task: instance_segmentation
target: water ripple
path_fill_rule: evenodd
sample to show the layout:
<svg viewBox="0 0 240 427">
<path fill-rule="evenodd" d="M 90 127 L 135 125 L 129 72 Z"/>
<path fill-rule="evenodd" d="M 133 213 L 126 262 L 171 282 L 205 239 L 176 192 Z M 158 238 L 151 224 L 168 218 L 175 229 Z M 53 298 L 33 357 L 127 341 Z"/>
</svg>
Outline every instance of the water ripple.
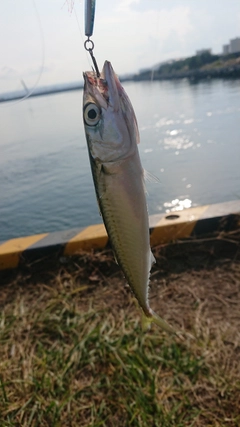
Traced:
<svg viewBox="0 0 240 427">
<path fill-rule="evenodd" d="M 192 201 L 188 198 L 181 200 L 177 198 L 169 202 L 165 202 L 164 205 L 164 207 L 166 211 L 166 213 L 177 211 L 181 211 L 184 209 L 191 208 L 192 206 Z"/>
</svg>

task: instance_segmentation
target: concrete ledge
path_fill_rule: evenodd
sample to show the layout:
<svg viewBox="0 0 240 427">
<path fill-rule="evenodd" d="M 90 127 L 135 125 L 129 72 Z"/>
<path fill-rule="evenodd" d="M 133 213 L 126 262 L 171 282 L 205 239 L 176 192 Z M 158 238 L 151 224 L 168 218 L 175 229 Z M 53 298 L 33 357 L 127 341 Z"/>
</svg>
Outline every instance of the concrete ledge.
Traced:
<svg viewBox="0 0 240 427">
<path fill-rule="evenodd" d="M 0 242 L 0 270 L 17 268 L 21 263 L 30 263 L 45 257 L 52 256 L 65 256 L 74 254 L 81 250 L 102 249 L 106 247 L 108 243 L 108 237 L 103 224 L 99 224 L 80 229 L 76 229 L 60 232 L 48 233 L 13 239 L 4 242 Z M 197 237 L 212 233 L 235 230 L 240 228 L 240 201 L 235 201 L 218 204 L 209 205 L 192 208 L 181 211 L 164 214 L 150 216 L 150 234 L 151 246 L 172 242 L 181 239 L 192 237 Z"/>
</svg>

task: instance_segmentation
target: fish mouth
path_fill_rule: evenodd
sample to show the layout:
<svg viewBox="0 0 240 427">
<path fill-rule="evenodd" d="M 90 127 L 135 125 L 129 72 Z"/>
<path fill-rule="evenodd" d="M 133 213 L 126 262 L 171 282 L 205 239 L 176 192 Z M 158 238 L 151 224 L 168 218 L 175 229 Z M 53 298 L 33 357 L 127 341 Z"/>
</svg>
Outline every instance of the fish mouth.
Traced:
<svg viewBox="0 0 240 427">
<path fill-rule="evenodd" d="M 84 82 L 84 88 L 87 92 L 98 100 L 102 107 L 106 109 L 108 106 L 112 107 L 114 111 L 118 111 L 120 108 L 120 97 L 123 93 L 123 89 L 118 78 L 115 73 L 111 64 L 109 61 L 105 61 L 102 71 L 99 78 L 97 77 L 95 72 L 83 72 Z"/>
<path fill-rule="evenodd" d="M 109 103 L 113 108 L 116 111 L 118 111 L 120 107 L 120 101 L 119 97 L 120 97 L 123 91 L 123 89 L 117 76 L 115 73 L 111 64 L 109 61 L 105 61 L 102 72 L 103 77 L 107 84 L 108 91 Z"/>
<path fill-rule="evenodd" d="M 109 61 L 105 61 L 102 72 L 101 74 L 107 83 L 108 87 L 115 91 L 117 90 L 118 94 L 121 95 L 123 91 L 123 89 L 119 80 L 113 69 L 113 68 L 110 62 Z"/>
</svg>

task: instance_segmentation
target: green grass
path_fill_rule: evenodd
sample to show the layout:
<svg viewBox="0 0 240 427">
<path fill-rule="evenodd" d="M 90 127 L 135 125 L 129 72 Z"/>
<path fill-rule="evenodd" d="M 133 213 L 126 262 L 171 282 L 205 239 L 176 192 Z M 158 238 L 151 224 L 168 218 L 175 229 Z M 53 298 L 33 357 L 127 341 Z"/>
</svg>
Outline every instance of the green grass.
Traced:
<svg viewBox="0 0 240 427">
<path fill-rule="evenodd" d="M 139 326 L 139 310 L 120 279 L 118 287 L 112 278 L 113 288 L 103 284 L 92 286 L 90 282 L 76 275 L 64 272 L 59 273 L 48 286 L 41 282 L 31 285 L 31 279 L 26 279 L 30 284 L 18 285 L 18 280 L 7 288 L 1 290 L 4 302 L 0 315 L 0 426 L 82 426 L 112 426 L 172 427 L 193 426 L 240 426 L 240 396 L 239 353 L 237 347 L 224 342 L 224 330 L 220 328 L 218 333 L 205 318 L 198 320 L 198 333 L 195 340 L 181 341 L 167 335 L 155 326 L 149 333 L 143 333 Z M 196 314 L 199 306 L 192 304 L 192 310 Z"/>
</svg>

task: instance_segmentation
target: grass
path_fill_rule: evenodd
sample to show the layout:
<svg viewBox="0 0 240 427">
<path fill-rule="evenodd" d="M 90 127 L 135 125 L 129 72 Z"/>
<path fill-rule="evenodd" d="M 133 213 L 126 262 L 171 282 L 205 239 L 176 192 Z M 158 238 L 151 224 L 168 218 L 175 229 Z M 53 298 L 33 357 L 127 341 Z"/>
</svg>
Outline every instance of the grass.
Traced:
<svg viewBox="0 0 240 427">
<path fill-rule="evenodd" d="M 139 310 L 117 270 L 110 255 L 85 255 L 51 274 L 48 280 L 30 275 L 18 275 L 6 286 L 2 286 L 0 300 L 0 426 L 73 426 L 107 426 L 111 427 L 122 426 L 157 427 L 208 426 L 231 427 L 240 425 L 239 311 L 240 303 L 240 266 L 238 262 L 229 264 L 223 263 L 210 269 L 166 274 L 157 266 L 153 275 L 153 290 L 158 306 L 168 308 L 164 315 L 172 322 L 194 334 L 197 339 L 183 341 L 170 337 L 154 326 L 147 334 L 140 330 Z M 215 289 L 225 282 L 225 288 L 216 295 Z M 216 288 L 212 287 L 213 276 Z"/>
</svg>

